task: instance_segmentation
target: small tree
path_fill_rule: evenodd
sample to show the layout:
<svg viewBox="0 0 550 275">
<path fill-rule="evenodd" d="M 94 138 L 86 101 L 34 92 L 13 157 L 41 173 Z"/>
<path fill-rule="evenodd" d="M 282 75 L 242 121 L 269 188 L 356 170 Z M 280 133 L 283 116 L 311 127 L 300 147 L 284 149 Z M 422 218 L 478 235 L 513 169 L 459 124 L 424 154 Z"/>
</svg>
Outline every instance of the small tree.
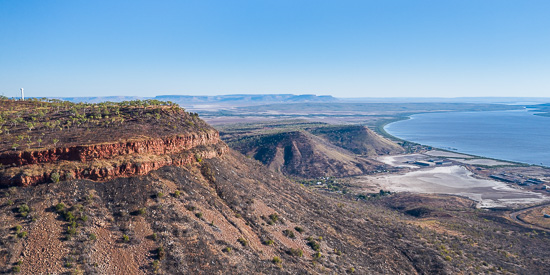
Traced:
<svg viewBox="0 0 550 275">
<path fill-rule="evenodd" d="M 57 139 L 53 139 L 54 146 L 56 146 L 56 144 L 60 141 Z"/>
</svg>

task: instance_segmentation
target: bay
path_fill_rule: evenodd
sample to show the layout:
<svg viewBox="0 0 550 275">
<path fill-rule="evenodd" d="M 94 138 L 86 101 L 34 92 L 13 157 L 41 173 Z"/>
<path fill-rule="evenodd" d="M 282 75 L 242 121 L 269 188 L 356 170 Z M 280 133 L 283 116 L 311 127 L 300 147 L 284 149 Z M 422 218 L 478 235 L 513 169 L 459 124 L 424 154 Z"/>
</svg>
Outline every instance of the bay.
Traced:
<svg viewBox="0 0 550 275">
<path fill-rule="evenodd" d="M 465 112 L 431 113 L 413 115 L 409 119 L 388 124 L 384 129 L 390 134 L 401 139 L 439 148 L 480 156 L 523 163 L 550 166 L 550 118 L 535 115 L 527 110 L 517 110 L 513 111 Z"/>
</svg>

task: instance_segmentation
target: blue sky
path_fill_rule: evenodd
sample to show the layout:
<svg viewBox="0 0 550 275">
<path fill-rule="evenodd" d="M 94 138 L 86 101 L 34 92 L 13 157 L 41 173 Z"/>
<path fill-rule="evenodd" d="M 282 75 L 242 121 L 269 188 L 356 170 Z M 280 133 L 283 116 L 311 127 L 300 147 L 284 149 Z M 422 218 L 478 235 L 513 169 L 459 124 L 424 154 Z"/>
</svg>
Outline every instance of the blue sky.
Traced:
<svg viewBox="0 0 550 275">
<path fill-rule="evenodd" d="M 502 96 L 550 96 L 550 1 L 466 0 L 410 0 L 346 1 L 302 0 L 162 1 L 85 1 L 81 0 L 63 1 L 28 1 L 0 0 L 0 93 L 10 97 L 18 95 L 19 87 L 25 88 L 26 96 L 82 96 L 186 94 L 203 95 L 246 93 L 297 93 L 328 94 L 341 97 L 417 97 Z"/>
</svg>

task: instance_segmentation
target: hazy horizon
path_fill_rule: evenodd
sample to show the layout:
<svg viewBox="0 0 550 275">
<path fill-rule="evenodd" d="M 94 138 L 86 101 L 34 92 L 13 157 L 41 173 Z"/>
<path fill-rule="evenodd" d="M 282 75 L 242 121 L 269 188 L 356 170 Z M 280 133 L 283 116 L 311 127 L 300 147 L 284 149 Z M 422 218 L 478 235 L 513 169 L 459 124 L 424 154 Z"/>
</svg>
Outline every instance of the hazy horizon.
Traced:
<svg viewBox="0 0 550 275">
<path fill-rule="evenodd" d="M 305 94 L 332 95 L 339 98 L 378 97 L 414 98 L 499 97 L 544 97 L 550 90 L 550 19 L 547 15 L 550 5 L 549 1 L 407 1 L 403 0 L 373 1 L 123 1 L 102 2 L 69 1 L 65 2 L 33 1 L 4 1 L 0 4 L 0 95 L 15 97 L 19 95 L 19 88 L 25 88 L 25 94 L 30 97 L 140 96 L 145 97 L 170 94 L 191 95 L 257 94 Z"/>
</svg>

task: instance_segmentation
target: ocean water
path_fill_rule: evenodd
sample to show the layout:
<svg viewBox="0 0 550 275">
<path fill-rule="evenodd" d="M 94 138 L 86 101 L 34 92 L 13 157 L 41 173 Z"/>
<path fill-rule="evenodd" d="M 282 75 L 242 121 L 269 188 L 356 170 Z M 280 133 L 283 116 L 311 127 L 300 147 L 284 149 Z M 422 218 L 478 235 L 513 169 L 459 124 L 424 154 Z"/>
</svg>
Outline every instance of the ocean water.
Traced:
<svg viewBox="0 0 550 275">
<path fill-rule="evenodd" d="M 443 149 L 492 158 L 539 165 L 550 166 L 550 117 L 537 116 L 525 110 L 518 110 L 514 111 L 466 112 L 432 113 L 414 115 L 409 119 L 388 124 L 385 129 L 390 135 L 406 140 Z"/>
</svg>

